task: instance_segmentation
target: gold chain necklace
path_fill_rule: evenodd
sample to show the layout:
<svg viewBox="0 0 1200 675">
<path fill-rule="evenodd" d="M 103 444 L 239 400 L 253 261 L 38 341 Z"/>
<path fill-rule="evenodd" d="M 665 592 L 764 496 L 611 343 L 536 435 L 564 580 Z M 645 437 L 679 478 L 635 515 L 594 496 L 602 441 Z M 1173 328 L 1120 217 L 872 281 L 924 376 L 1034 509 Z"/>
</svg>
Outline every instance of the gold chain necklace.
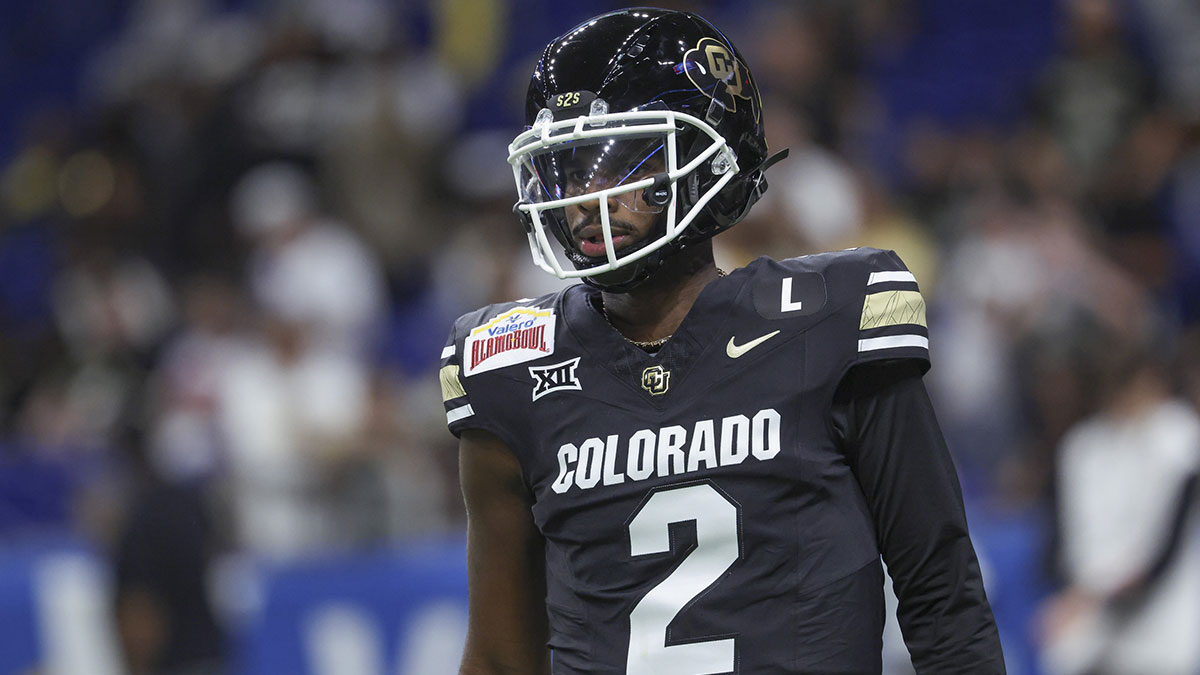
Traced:
<svg viewBox="0 0 1200 675">
<path fill-rule="evenodd" d="M 673 337 L 673 333 L 659 339 L 648 341 L 639 341 L 628 338 L 616 328 L 608 314 L 607 309 L 603 301 L 603 296 L 601 296 L 601 301 L 600 308 L 603 315 L 606 320 L 618 333 L 624 339 L 628 342 L 644 350 L 653 350 L 660 347 Z M 727 272 L 717 267 L 718 278 L 727 276 Z"/>
</svg>

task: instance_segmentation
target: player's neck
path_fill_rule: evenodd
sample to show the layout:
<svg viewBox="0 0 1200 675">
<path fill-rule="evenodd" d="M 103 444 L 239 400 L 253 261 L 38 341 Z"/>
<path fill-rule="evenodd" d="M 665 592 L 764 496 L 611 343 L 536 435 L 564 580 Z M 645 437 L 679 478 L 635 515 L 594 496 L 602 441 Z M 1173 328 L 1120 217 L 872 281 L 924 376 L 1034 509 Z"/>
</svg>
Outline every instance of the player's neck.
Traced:
<svg viewBox="0 0 1200 675">
<path fill-rule="evenodd" d="M 603 292 L 604 310 L 611 324 L 629 340 L 640 342 L 656 341 L 674 334 L 704 287 L 719 276 L 712 254 L 711 244 L 707 242 L 690 250 L 674 255 L 648 280 L 631 291 L 624 293 Z"/>
</svg>

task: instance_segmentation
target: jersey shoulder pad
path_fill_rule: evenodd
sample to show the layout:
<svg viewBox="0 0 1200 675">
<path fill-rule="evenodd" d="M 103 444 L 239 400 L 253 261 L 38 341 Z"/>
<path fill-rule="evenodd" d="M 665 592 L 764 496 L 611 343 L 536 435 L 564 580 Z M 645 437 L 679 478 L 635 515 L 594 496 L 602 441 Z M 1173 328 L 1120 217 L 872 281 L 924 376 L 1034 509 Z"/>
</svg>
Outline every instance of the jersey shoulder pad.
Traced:
<svg viewBox="0 0 1200 675">
<path fill-rule="evenodd" d="M 457 436 L 463 429 L 476 427 L 495 432 L 495 428 L 484 423 L 486 416 L 476 409 L 480 393 L 474 385 L 480 375 L 500 373 L 505 368 L 534 360 L 553 353 L 559 319 L 558 314 L 560 292 L 537 297 L 489 305 L 463 315 L 456 320 L 441 354 L 439 377 L 449 427 Z"/>
<path fill-rule="evenodd" d="M 925 303 L 916 279 L 894 251 L 863 247 L 790 259 L 780 263 L 788 269 L 819 274 L 824 282 L 830 313 L 837 317 L 838 333 L 852 345 L 851 364 L 875 360 L 914 358 L 923 362 L 923 367 L 928 368 L 929 345 Z"/>
<path fill-rule="evenodd" d="M 877 360 L 913 358 L 921 361 L 923 368 L 928 368 L 929 342 L 925 302 L 916 279 L 895 251 L 863 247 L 833 254 L 838 259 L 830 261 L 830 277 L 837 277 L 837 292 L 845 295 L 847 304 L 856 310 L 852 315 L 857 323 L 857 362 Z"/>
</svg>

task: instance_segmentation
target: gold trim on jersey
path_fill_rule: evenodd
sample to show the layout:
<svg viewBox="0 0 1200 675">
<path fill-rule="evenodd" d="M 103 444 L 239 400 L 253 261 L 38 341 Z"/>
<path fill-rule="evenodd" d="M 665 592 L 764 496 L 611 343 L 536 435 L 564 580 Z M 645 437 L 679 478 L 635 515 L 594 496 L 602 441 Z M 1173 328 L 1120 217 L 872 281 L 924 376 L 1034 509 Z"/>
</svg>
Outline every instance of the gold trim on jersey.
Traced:
<svg viewBox="0 0 1200 675">
<path fill-rule="evenodd" d="M 440 370 L 439 375 L 443 399 L 443 402 L 467 395 L 459 377 L 460 366 L 456 365 L 447 365 Z"/>
<path fill-rule="evenodd" d="M 860 330 L 899 325 L 915 325 L 926 326 L 926 306 L 920 291 L 896 290 L 869 294 L 865 296 L 860 322 Z"/>
</svg>

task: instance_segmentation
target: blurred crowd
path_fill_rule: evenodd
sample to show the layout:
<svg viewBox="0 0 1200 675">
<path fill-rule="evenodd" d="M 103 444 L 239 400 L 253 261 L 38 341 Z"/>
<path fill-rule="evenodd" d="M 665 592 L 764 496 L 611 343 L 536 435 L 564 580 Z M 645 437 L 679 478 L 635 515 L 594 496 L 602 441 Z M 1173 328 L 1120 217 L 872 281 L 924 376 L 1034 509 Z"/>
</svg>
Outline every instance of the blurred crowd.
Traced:
<svg viewBox="0 0 1200 675">
<path fill-rule="evenodd" d="M 534 269 L 511 207 L 514 193 L 504 147 L 520 129 L 525 82 L 539 46 L 577 21 L 618 5 L 487 0 L 399 3 L 380 0 L 132 0 L 107 4 L 107 26 L 77 67 L 78 98 L 69 104 L 24 106 L 0 160 L 0 543 L 81 533 L 113 556 L 121 638 L 132 673 L 220 663 L 223 643 L 204 579 L 215 556 L 233 551 L 276 561 L 386 546 L 462 529 L 453 439 L 445 430 L 434 369 L 452 318 L 481 304 L 553 291 L 560 283 Z M 718 264 L 735 267 L 762 253 L 782 257 L 859 245 L 896 249 L 913 270 L 930 305 L 933 369 L 927 379 L 961 474 L 969 507 L 984 518 L 1034 512 L 1050 523 L 1044 566 L 1057 588 L 1029 623 L 1047 673 L 1195 673 L 1200 664 L 1200 546 L 1190 500 L 1200 454 L 1200 13 L 1191 0 L 1024 0 L 966 3 L 944 0 L 657 3 L 702 11 L 741 45 L 763 91 L 768 141 L 792 155 L 770 171 L 771 189 L 747 221 L 717 239 Z M 52 33 L 62 0 L 25 12 Z"/>
</svg>

